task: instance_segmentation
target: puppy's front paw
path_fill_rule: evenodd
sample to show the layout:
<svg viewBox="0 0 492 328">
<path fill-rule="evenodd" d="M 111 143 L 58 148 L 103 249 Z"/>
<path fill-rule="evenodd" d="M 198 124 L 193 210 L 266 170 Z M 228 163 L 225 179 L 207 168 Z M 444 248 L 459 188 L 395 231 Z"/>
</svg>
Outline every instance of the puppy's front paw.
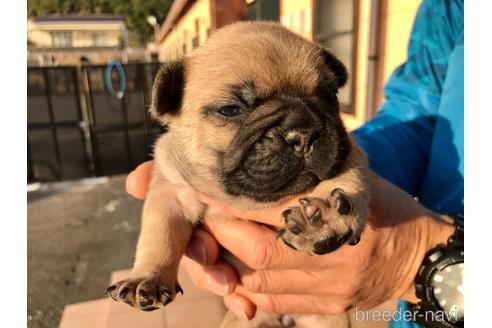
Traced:
<svg viewBox="0 0 492 328">
<path fill-rule="evenodd" d="M 299 200 L 300 206 L 292 207 L 285 210 L 282 215 L 286 227 L 277 231 L 277 237 L 280 237 L 286 245 L 294 249 L 304 251 L 310 254 L 325 254 L 335 250 L 345 243 L 354 245 L 359 242 L 363 224 L 359 222 L 360 218 L 354 211 L 352 201 L 341 188 L 336 188 L 331 193 L 329 198 L 325 200 L 320 198 L 312 197 L 303 198 Z"/>
<path fill-rule="evenodd" d="M 168 283 L 164 277 L 158 274 L 152 274 L 146 277 L 129 278 L 118 282 L 112 285 L 106 289 L 105 294 L 109 296 L 114 300 L 119 302 L 123 302 L 140 309 L 144 311 L 152 311 L 163 307 L 169 303 L 174 299 L 177 292 L 184 294 L 178 282 L 172 283 L 173 284 Z"/>
</svg>

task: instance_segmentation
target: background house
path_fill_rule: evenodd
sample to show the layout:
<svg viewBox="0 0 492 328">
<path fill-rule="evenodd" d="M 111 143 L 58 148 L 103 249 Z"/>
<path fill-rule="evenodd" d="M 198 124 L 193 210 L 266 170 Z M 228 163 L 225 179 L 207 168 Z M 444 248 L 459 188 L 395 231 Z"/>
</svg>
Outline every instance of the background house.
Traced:
<svg viewBox="0 0 492 328">
<path fill-rule="evenodd" d="M 183 0 L 174 1 L 158 35 L 159 51 L 159 59 L 162 61 L 172 60 L 188 53 L 206 41 L 212 31 L 231 23 L 238 21 L 247 19 L 247 12 L 248 8 L 245 0 L 197 0 L 195 1 Z"/>
<path fill-rule="evenodd" d="M 392 71 L 405 60 L 407 44 L 411 28 L 420 0 L 408 0 L 404 1 L 392 0 L 235 0 L 231 1 L 209 0 L 175 0 L 158 36 L 160 61 L 167 61 L 188 53 L 204 42 L 213 31 L 228 23 L 245 19 L 278 21 L 293 31 L 311 40 L 315 40 L 335 53 L 348 67 L 351 78 L 349 84 L 341 90 L 339 97 L 344 121 L 349 129 L 355 128 L 374 116 L 383 98 L 383 86 Z"/>
<path fill-rule="evenodd" d="M 124 17 L 111 14 L 93 14 L 89 15 L 67 14 L 65 15 L 53 15 L 39 16 L 28 20 L 27 30 L 28 44 L 28 65 L 33 66 L 58 65 L 77 65 L 84 63 L 103 64 L 115 59 L 125 63 L 131 61 L 150 61 L 150 53 L 144 49 L 135 50 L 128 47 L 128 33 Z"/>
</svg>

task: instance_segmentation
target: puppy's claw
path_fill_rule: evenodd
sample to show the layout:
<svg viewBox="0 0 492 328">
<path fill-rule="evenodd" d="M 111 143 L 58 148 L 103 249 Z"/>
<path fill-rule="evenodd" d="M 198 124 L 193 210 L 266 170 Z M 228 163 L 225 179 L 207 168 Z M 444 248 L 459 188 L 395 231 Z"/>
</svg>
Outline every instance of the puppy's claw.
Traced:
<svg viewBox="0 0 492 328">
<path fill-rule="evenodd" d="M 112 285 L 105 289 L 104 294 L 105 296 L 109 296 L 110 297 L 115 301 L 117 301 L 117 299 L 115 295 L 113 295 L 113 293 L 116 289 L 117 287 L 116 285 Z"/>
<path fill-rule="evenodd" d="M 291 208 L 287 208 L 289 209 L 284 210 L 281 215 L 281 221 L 282 219 L 285 223 L 287 219 L 287 215 L 288 216 L 292 213 L 292 209 Z"/>
<path fill-rule="evenodd" d="M 352 239 L 348 242 L 348 245 L 353 246 L 357 245 L 360 241 L 360 236 L 356 237 L 352 237 L 354 238 Z"/>
<path fill-rule="evenodd" d="M 282 240 L 286 246 L 287 246 L 292 249 L 297 251 L 298 249 L 292 244 L 283 238 L 282 239 Z"/>
<path fill-rule="evenodd" d="M 176 281 L 176 285 L 175 287 L 176 293 L 180 293 L 182 295 L 184 294 L 183 290 L 179 283 L 177 282 Z"/>
<path fill-rule="evenodd" d="M 104 290 L 104 295 L 106 296 L 110 295 L 111 292 L 116 289 L 116 285 L 112 285 L 108 287 Z"/>
<path fill-rule="evenodd" d="M 343 189 L 339 188 L 336 188 L 332 190 L 331 195 L 332 197 L 336 197 L 341 194 L 344 194 L 345 193 Z"/>
<path fill-rule="evenodd" d="M 277 240 L 284 234 L 286 230 L 285 229 L 281 229 L 277 231 L 275 237 L 276 241 Z"/>
<path fill-rule="evenodd" d="M 313 224 L 317 222 L 321 219 L 321 211 L 318 209 L 310 219 L 309 219 L 311 224 Z"/>
<path fill-rule="evenodd" d="M 304 206 L 310 205 L 308 204 L 310 203 L 308 199 L 304 198 L 300 198 L 299 201 L 300 204 Z"/>
</svg>

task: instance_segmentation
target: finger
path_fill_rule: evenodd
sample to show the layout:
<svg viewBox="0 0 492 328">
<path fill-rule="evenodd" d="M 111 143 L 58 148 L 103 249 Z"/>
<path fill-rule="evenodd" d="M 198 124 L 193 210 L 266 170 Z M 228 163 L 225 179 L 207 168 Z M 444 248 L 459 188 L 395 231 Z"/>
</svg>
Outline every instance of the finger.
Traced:
<svg viewBox="0 0 492 328">
<path fill-rule="evenodd" d="M 283 226 L 283 222 L 281 220 L 281 215 L 283 211 L 289 207 L 298 205 L 298 199 L 305 195 L 298 195 L 289 198 L 283 201 L 279 204 L 275 206 L 262 209 L 246 211 L 239 210 L 204 195 L 200 194 L 198 196 L 199 201 L 216 207 L 223 212 L 235 217 L 258 222 L 279 227 Z"/>
<path fill-rule="evenodd" d="M 141 164 L 133 171 L 127 176 L 126 183 L 126 191 L 131 195 L 136 198 L 141 200 L 145 199 L 148 189 L 151 177 L 151 173 L 154 166 L 154 161 L 148 161 Z"/>
<path fill-rule="evenodd" d="M 314 268 L 318 267 L 319 261 L 319 256 L 312 256 L 291 249 L 275 238 L 275 232 L 263 225 L 243 220 L 235 219 L 222 220 L 220 219 L 209 219 L 206 223 L 207 228 L 214 236 L 217 241 L 221 245 L 241 261 L 251 268 L 256 270 L 275 269 L 297 269 L 301 266 L 303 267 Z M 325 265 L 330 264 L 325 261 L 327 261 L 334 256 L 330 254 L 324 255 Z"/>
<path fill-rule="evenodd" d="M 185 254 L 192 259 L 200 264 L 205 266 L 215 264 L 219 255 L 219 246 L 217 242 L 213 236 L 209 233 L 202 229 L 198 228 L 194 232 L 192 237 L 187 247 Z"/>
<path fill-rule="evenodd" d="M 321 294 L 332 297 L 335 299 L 345 297 L 352 294 L 353 288 L 350 282 L 354 281 L 352 272 L 347 272 L 341 276 L 339 267 L 325 268 L 319 271 L 309 268 L 298 270 L 254 270 L 250 268 L 234 256 L 227 252 L 223 252 L 222 257 L 234 267 L 237 273 L 242 287 L 253 293 L 272 294 L 310 294 L 317 295 Z M 324 261 L 321 257 L 319 260 Z"/>
<path fill-rule="evenodd" d="M 313 277 L 312 273 L 308 273 L 300 270 L 252 270 L 248 268 L 243 270 L 238 270 L 238 275 L 242 286 L 249 291 L 253 293 L 272 294 L 320 294 L 323 285 L 317 277 Z"/>
<path fill-rule="evenodd" d="M 212 292 L 220 296 L 225 296 L 231 294 L 236 288 L 238 280 L 234 268 L 229 264 L 225 262 L 219 262 L 211 266 L 204 267 L 185 256 L 181 261 L 181 265 L 185 268 L 194 284 L 198 287 Z"/>
<path fill-rule="evenodd" d="M 344 284 L 344 280 L 336 277 L 335 271 L 326 270 L 321 273 L 317 272 L 300 270 L 252 270 L 243 265 L 243 269 L 238 269 L 237 265 L 232 265 L 237 269 L 239 281 L 244 288 L 253 293 L 270 294 L 307 294 L 316 295 L 323 294 L 338 297 L 345 294 L 348 291 Z"/>
<path fill-rule="evenodd" d="M 284 294 L 260 294 L 252 293 L 239 286 L 236 288 L 237 294 L 241 294 L 257 306 L 257 308 L 266 312 L 298 314 L 339 314 L 344 313 L 351 309 L 354 305 L 349 301 L 332 299 L 332 297 L 321 295 L 306 295 Z"/>
<path fill-rule="evenodd" d="M 249 299 L 242 295 L 237 293 L 232 294 L 224 297 L 224 303 L 226 307 L 236 315 L 236 316 L 245 320 L 251 320 L 254 316 L 256 312 L 256 307 Z"/>
</svg>

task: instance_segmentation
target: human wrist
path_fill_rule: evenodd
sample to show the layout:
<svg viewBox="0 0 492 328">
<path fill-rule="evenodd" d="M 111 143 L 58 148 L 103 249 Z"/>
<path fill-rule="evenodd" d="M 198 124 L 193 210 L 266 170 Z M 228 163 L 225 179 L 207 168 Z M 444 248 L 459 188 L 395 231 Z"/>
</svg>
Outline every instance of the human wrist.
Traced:
<svg viewBox="0 0 492 328">
<path fill-rule="evenodd" d="M 440 245 L 446 245 L 450 236 L 453 235 L 455 229 L 453 219 L 449 216 L 432 213 L 431 215 L 432 221 L 430 221 L 430 226 L 429 230 L 430 232 L 428 240 L 426 249 L 426 253 L 432 249 Z"/>
<path fill-rule="evenodd" d="M 422 236 L 420 245 L 417 248 L 418 250 L 411 266 L 412 268 L 407 279 L 409 286 L 402 296 L 401 298 L 412 303 L 417 303 L 418 301 L 416 294 L 414 281 L 418 271 L 425 258 L 426 254 L 433 249 L 440 245 L 446 245 L 449 237 L 454 233 L 453 219 L 447 216 L 428 211 L 427 213 L 421 222 L 421 234 Z"/>
</svg>

